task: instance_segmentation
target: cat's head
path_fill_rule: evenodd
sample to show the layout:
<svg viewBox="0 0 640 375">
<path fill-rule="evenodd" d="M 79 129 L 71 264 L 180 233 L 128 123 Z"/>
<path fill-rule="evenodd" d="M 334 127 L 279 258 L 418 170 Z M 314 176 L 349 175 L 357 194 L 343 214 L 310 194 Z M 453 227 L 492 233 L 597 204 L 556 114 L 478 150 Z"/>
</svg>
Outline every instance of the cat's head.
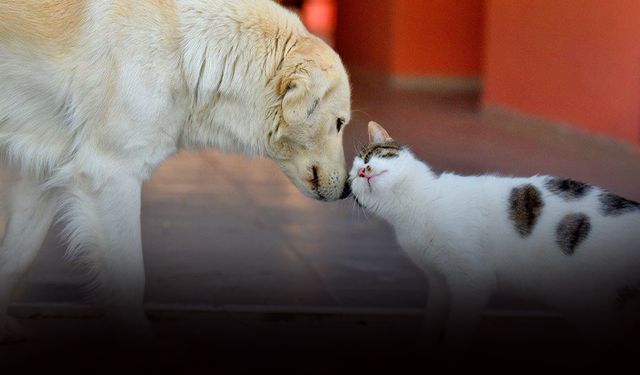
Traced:
<svg viewBox="0 0 640 375">
<path fill-rule="evenodd" d="M 387 197 L 391 194 L 398 192 L 398 188 L 405 182 L 415 159 L 410 151 L 405 147 L 396 143 L 382 126 L 373 121 L 368 123 L 369 142 L 354 159 L 353 165 L 349 176 L 352 192 L 355 198 L 359 203 L 367 208 L 372 208 L 382 198 Z"/>
</svg>

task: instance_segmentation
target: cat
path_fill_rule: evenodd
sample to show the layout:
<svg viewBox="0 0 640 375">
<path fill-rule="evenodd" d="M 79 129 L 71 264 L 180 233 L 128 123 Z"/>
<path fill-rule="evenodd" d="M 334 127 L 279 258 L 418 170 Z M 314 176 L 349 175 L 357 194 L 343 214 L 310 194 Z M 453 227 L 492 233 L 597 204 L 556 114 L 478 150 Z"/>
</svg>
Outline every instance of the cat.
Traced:
<svg viewBox="0 0 640 375">
<path fill-rule="evenodd" d="M 572 180 L 540 175 L 527 178 L 514 178 L 491 175 L 462 176 L 451 173 L 435 174 L 428 165 L 416 158 L 408 148 L 395 142 L 378 123 L 369 122 L 370 143 L 355 157 L 350 174 L 351 191 L 358 204 L 390 223 L 401 247 L 425 274 L 429 282 L 429 295 L 424 322 L 433 337 L 444 337 L 445 348 L 467 348 L 491 296 L 497 291 L 534 298 L 562 314 L 581 331 L 587 333 L 597 341 L 614 334 L 619 316 L 640 292 L 640 204 L 617 196 L 603 189 Z"/>
</svg>

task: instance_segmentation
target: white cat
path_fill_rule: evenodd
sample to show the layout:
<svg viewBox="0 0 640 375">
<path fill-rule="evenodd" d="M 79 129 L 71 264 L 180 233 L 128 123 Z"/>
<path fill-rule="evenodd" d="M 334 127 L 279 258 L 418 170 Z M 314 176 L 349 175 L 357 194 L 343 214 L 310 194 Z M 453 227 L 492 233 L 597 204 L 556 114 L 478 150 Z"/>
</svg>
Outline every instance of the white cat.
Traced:
<svg viewBox="0 0 640 375">
<path fill-rule="evenodd" d="M 625 199 L 598 188 L 572 180 L 543 176 L 512 178 L 489 175 L 477 176 L 461 176 L 450 173 L 436 174 L 406 148 L 395 143 L 380 125 L 370 122 L 369 127 L 370 142 L 355 159 L 350 174 L 352 192 L 358 203 L 390 223 L 402 248 L 427 276 L 429 283 L 426 323 L 436 335 L 439 327 L 444 327 L 445 346 L 455 348 L 468 343 L 492 294 L 498 291 L 534 298 L 559 311 L 580 329 L 597 339 L 613 333 L 620 313 L 633 297 L 640 296 L 640 204 Z"/>
</svg>

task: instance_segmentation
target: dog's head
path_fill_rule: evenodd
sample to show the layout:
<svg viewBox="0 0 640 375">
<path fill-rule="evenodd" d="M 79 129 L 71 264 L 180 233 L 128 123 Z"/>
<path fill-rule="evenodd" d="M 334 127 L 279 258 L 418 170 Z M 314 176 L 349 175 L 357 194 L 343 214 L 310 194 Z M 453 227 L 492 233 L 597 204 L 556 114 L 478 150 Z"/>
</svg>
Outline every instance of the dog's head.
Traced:
<svg viewBox="0 0 640 375">
<path fill-rule="evenodd" d="M 274 126 L 267 135 L 269 156 L 274 159 L 295 185 L 306 195 L 319 200 L 335 200 L 349 195 L 349 189 L 342 142 L 343 130 L 350 120 L 350 88 L 347 74 L 337 54 L 328 46 L 318 38 L 310 36 L 297 42 L 284 61 L 277 77 L 276 88 L 278 96 L 277 111 L 279 115 Z"/>
</svg>

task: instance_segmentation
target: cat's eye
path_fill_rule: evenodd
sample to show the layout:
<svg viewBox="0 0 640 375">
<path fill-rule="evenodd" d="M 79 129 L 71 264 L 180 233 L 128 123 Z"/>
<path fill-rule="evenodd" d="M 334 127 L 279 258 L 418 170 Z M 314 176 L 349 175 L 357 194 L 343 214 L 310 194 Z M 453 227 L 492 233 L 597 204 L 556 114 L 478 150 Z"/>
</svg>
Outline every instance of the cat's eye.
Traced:
<svg viewBox="0 0 640 375">
<path fill-rule="evenodd" d="M 341 132 L 340 131 L 344 124 L 345 120 L 342 118 L 338 118 L 336 122 L 336 126 L 337 132 Z"/>
</svg>

